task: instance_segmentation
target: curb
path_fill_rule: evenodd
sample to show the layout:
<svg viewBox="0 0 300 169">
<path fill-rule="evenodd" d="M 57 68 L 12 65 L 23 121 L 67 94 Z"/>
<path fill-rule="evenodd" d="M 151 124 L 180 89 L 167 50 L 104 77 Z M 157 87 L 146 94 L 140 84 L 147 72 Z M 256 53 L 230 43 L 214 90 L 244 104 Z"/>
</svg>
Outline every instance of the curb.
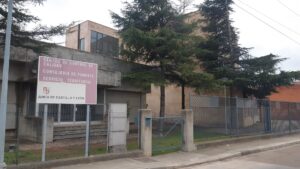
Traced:
<svg viewBox="0 0 300 169">
<path fill-rule="evenodd" d="M 294 145 L 299 144 L 300 144 L 300 140 L 295 140 L 297 141 L 293 141 L 285 143 L 281 143 L 275 144 L 268 146 L 263 146 L 256 148 L 252 149 L 244 150 L 240 152 L 242 157 L 243 156 L 244 156 L 257 153 L 267 151 L 278 149 Z"/>
<path fill-rule="evenodd" d="M 267 146 L 261 146 L 256 148 L 243 150 L 236 152 L 218 155 L 217 157 L 209 158 L 205 160 L 190 164 L 183 165 L 179 166 L 169 166 L 165 167 L 151 168 L 152 169 L 178 169 L 182 168 L 195 166 L 212 163 L 215 162 L 222 161 L 238 157 L 249 155 L 262 152 L 267 151 L 278 149 L 285 147 L 291 146 L 293 145 L 300 144 L 300 140 L 295 140 L 297 141 L 293 141 L 284 143 L 279 143 Z"/>
<path fill-rule="evenodd" d="M 134 151 L 123 153 L 116 153 L 99 155 L 91 156 L 87 158 L 82 157 L 65 159 L 48 161 L 44 162 L 28 163 L 29 164 L 14 165 L 8 166 L 7 169 L 49 169 L 49 168 L 65 166 L 71 165 L 84 164 L 95 162 L 112 160 L 116 159 L 125 158 L 132 158 L 139 157 L 143 156 L 143 155 L 142 151 L 137 150 L 139 151 Z"/>
<path fill-rule="evenodd" d="M 282 137 L 289 135 L 292 135 L 299 134 L 299 131 L 295 131 L 297 132 L 285 133 L 276 133 L 256 135 L 250 136 L 246 136 L 234 138 L 235 137 L 221 140 L 213 141 L 209 141 L 201 143 L 196 144 L 197 150 L 199 150 L 205 148 L 213 147 L 215 146 L 229 144 L 238 143 L 247 142 L 259 139 L 268 139 Z"/>
<path fill-rule="evenodd" d="M 26 164 L 16 165 L 7 166 L 7 169 L 47 169 L 55 167 L 72 165 L 89 163 L 93 162 L 113 160 L 113 159 L 128 158 L 142 157 L 144 155 L 140 149 L 136 151 L 127 152 L 125 153 L 107 154 L 92 156 L 85 158 L 84 157 L 64 159 L 60 160 L 56 160 L 43 162 L 30 163 Z M 220 161 L 221 161 L 247 155 L 261 152 L 280 148 L 297 144 L 300 144 L 300 139 L 295 141 L 275 144 L 268 146 L 264 146 L 258 147 L 251 149 L 246 149 L 239 152 L 234 152 L 230 153 L 222 154 L 199 161 L 195 163 L 178 166 L 168 166 L 164 167 L 152 168 L 150 169 L 175 169 L 179 168 L 188 167 Z M 299 134 L 299 132 L 289 133 L 269 134 L 250 136 L 246 136 L 238 138 L 234 138 L 215 141 L 211 141 L 202 143 L 196 145 L 197 149 L 212 147 L 218 145 L 231 144 L 236 143 L 247 142 L 259 139 L 268 139 L 286 136 L 289 135 Z"/>
</svg>

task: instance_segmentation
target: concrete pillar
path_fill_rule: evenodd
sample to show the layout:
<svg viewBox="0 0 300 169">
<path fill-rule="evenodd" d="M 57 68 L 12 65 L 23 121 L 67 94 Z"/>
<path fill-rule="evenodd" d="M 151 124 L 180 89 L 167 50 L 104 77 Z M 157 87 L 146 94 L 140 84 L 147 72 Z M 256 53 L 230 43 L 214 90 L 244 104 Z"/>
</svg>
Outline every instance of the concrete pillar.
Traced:
<svg viewBox="0 0 300 169">
<path fill-rule="evenodd" d="M 190 152 L 196 150 L 196 147 L 194 143 L 194 136 L 193 115 L 193 111 L 190 109 L 185 109 L 187 110 L 182 110 L 183 120 L 184 120 L 183 133 L 183 145 L 182 149 L 183 151 Z"/>
<path fill-rule="evenodd" d="M 142 109 L 140 110 L 141 114 L 141 147 L 145 156 L 147 157 L 151 157 L 152 155 L 152 114 L 151 110 L 147 109 Z"/>
</svg>

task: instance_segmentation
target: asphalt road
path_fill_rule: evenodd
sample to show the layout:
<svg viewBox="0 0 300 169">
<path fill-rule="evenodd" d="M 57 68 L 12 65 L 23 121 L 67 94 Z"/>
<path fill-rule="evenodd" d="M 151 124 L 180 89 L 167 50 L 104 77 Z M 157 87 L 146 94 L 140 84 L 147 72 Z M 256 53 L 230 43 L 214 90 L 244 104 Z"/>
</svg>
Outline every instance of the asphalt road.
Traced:
<svg viewBox="0 0 300 169">
<path fill-rule="evenodd" d="M 286 147 L 284 148 L 260 153 L 233 159 L 226 161 L 217 162 L 209 164 L 190 167 L 184 169 L 300 169 L 300 145 L 296 145 L 294 146 Z"/>
</svg>

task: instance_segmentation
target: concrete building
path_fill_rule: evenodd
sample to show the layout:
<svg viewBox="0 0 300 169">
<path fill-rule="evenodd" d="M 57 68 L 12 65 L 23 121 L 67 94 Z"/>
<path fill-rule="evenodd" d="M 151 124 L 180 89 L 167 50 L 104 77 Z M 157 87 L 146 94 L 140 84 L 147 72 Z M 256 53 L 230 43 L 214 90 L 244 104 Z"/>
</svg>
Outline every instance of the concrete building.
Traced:
<svg viewBox="0 0 300 169">
<path fill-rule="evenodd" d="M 66 37 L 66 41 L 65 43 L 66 47 L 79 50 L 93 53 L 104 54 L 107 56 L 116 57 L 118 57 L 119 43 L 119 37 L 117 31 L 113 29 L 103 25 L 90 21 L 85 21 L 67 30 Z"/>
<path fill-rule="evenodd" d="M 119 54 L 114 52 L 119 50 L 116 48 L 120 45 L 120 41 L 117 30 L 108 27 L 91 21 L 85 21 L 67 30 L 66 38 L 66 47 L 85 51 L 87 52 L 105 54 L 111 57 L 119 58 Z M 175 85 L 170 85 L 166 87 L 166 115 L 177 115 L 181 113 L 181 88 Z M 153 110 L 154 115 L 158 115 L 159 111 L 160 99 L 160 87 L 152 85 L 151 88 L 151 92 L 146 95 L 146 100 L 147 108 Z M 194 93 L 193 89 L 187 88 L 185 90 L 186 98 L 185 96 L 186 103 L 186 107 L 189 108 L 189 95 Z M 187 21 L 189 22 L 194 21 L 197 16 L 194 18 L 195 13 L 191 13 L 194 15 Z M 110 44 L 114 47 L 106 47 Z"/>
<path fill-rule="evenodd" d="M 6 127 L 7 131 L 15 131 L 18 125 L 19 133 L 22 138 L 34 141 L 39 141 L 41 136 L 43 105 L 39 105 L 35 104 L 36 96 L 37 70 L 38 56 L 45 55 L 52 57 L 75 60 L 96 63 L 98 64 L 98 91 L 97 96 L 98 100 L 98 104 L 91 107 L 92 119 L 92 125 L 103 127 L 106 123 L 106 108 L 109 103 L 128 103 L 128 108 L 129 120 L 133 121 L 139 109 L 144 108 L 146 104 L 145 98 L 146 94 L 146 90 L 131 86 L 121 79 L 122 74 L 130 71 L 135 68 L 143 65 L 129 63 L 106 55 L 90 53 L 59 46 L 55 46 L 50 48 L 46 54 L 39 54 L 27 49 L 12 47 L 10 64 L 8 94 L 8 106 Z M 59 140 L 59 139 L 81 137 L 84 135 L 85 123 L 86 116 L 85 111 L 86 107 L 82 105 L 49 105 L 48 141 Z M 0 50 L 0 75 L 2 71 L 3 61 L 3 50 Z"/>
</svg>

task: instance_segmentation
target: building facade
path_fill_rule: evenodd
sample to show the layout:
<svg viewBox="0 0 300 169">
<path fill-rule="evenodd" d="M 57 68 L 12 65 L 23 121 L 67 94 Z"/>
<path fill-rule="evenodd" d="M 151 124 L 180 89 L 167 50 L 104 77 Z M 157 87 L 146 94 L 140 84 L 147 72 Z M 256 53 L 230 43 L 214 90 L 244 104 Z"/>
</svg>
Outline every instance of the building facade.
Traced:
<svg viewBox="0 0 300 169">
<path fill-rule="evenodd" d="M 67 31 L 66 38 L 66 47 L 81 50 L 92 53 L 103 53 L 110 57 L 119 58 L 119 49 L 116 49 L 119 47 L 121 40 L 119 37 L 117 30 L 108 27 L 91 21 L 85 21 L 71 28 Z M 181 102 L 182 100 L 181 87 L 174 85 L 167 86 L 165 91 L 166 95 L 166 115 L 176 115 L 180 114 L 182 107 Z M 160 90 L 158 86 L 151 85 L 151 92 L 146 95 L 146 104 L 147 108 L 151 109 L 155 115 L 159 115 L 160 99 Z M 185 98 L 186 108 L 190 107 L 189 106 L 189 95 L 194 94 L 193 89 L 185 88 Z"/>
<path fill-rule="evenodd" d="M 268 98 L 272 101 L 290 102 L 300 102 L 300 94 L 299 96 L 300 90 L 300 82 L 295 82 L 292 86 L 288 86 L 284 87 L 285 86 L 279 87 L 277 89 L 277 93 L 272 93 Z"/>
<path fill-rule="evenodd" d="M 116 58 L 99 54 L 95 54 L 58 46 L 53 46 L 45 53 L 39 54 L 27 49 L 12 47 L 11 52 L 9 76 L 8 95 L 8 104 L 6 128 L 9 136 L 11 132 L 13 134 L 17 129 L 20 137 L 28 140 L 37 141 L 41 140 L 42 117 L 44 110 L 44 104 L 36 104 L 37 71 L 38 63 L 38 56 L 45 55 L 52 57 L 89 62 L 98 64 L 97 105 L 91 105 L 91 115 L 92 125 L 107 125 L 107 108 L 110 103 L 126 103 L 128 106 L 128 120 L 133 123 L 139 110 L 146 107 L 146 103 L 145 99 L 147 90 L 131 86 L 121 79 L 122 74 L 131 71 L 137 67 L 146 65 L 132 64 Z M 71 138 L 82 137 L 84 134 L 84 127 L 86 119 L 86 105 L 48 104 L 48 111 L 49 116 L 48 121 L 48 141 L 53 141 L 66 138 Z M 0 72 L 2 71 L 3 61 L 3 50 L 0 50 Z M 71 131 L 75 126 L 77 131 Z M 82 128 L 82 133 L 78 132 Z"/>
<path fill-rule="evenodd" d="M 90 21 L 85 21 L 67 30 L 66 36 L 66 40 L 65 45 L 70 48 L 88 52 L 101 54 L 107 56 L 114 57 L 118 57 L 119 51 L 119 37 L 117 31 L 113 29 L 103 25 Z"/>
</svg>

